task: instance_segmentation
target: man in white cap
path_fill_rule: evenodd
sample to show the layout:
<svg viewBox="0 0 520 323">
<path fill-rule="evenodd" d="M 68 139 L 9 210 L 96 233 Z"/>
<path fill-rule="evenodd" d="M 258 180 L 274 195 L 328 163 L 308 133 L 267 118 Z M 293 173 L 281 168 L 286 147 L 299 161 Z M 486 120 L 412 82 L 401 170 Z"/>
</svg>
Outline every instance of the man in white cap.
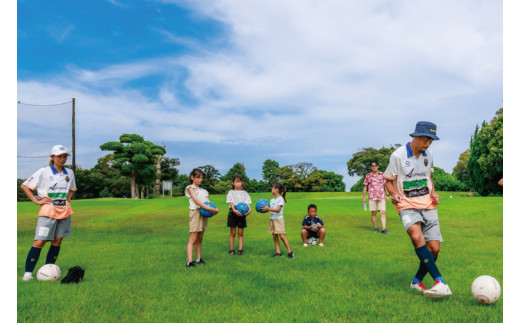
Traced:
<svg viewBox="0 0 520 323">
<path fill-rule="evenodd" d="M 440 200 L 439 196 L 436 192 L 431 177 L 433 158 L 428 149 L 434 139 L 438 141 L 436 124 L 425 121 L 421 121 L 416 124 L 415 132 L 411 134 L 413 140 L 393 152 L 390 158 L 390 162 L 383 175 L 387 181 L 385 185 L 392 198 L 392 202 L 396 207 L 403 225 L 411 239 L 417 255 L 420 260 L 420 265 L 410 287 L 423 293 L 426 298 L 439 298 L 446 297 L 452 294 L 440 273 L 437 267 L 436 262 L 440 249 L 440 244 L 443 240 L 440 231 L 436 206 Z M 430 273 L 435 282 L 432 288 L 426 289 L 422 281 L 426 273 Z"/>
<path fill-rule="evenodd" d="M 31 176 L 20 186 L 29 199 L 40 206 L 34 241 L 26 259 L 25 272 L 22 281 L 28 281 L 32 279 L 32 274 L 40 255 L 42 249 L 47 241 L 51 241 L 51 246 L 47 254 L 46 264 L 54 264 L 58 256 L 61 243 L 64 237 L 69 237 L 71 230 L 71 220 L 70 216 L 73 212 L 69 202 L 76 188 L 75 179 L 73 171 L 64 167 L 69 154 L 66 148 L 61 145 L 56 145 L 51 149 L 49 166 L 40 169 Z M 37 197 L 32 193 L 35 189 L 37 192 Z"/>
</svg>

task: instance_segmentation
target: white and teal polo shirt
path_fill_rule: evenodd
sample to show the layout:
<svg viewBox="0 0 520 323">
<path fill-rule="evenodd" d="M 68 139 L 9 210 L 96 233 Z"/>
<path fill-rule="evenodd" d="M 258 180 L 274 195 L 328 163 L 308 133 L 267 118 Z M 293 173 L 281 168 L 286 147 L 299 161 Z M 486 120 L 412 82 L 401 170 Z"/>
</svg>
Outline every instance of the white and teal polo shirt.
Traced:
<svg viewBox="0 0 520 323">
<path fill-rule="evenodd" d="M 75 191 L 77 190 L 73 171 L 64 167 L 62 173 L 58 172 L 53 165 L 51 165 L 40 169 L 28 178 L 22 185 L 37 191 L 37 196 L 41 197 L 49 197 L 53 199 L 53 203 L 41 205 L 39 215 L 58 219 L 65 218 L 73 213 L 68 203 L 65 202 L 69 191 Z"/>
<path fill-rule="evenodd" d="M 389 180 L 396 180 L 396 191 L 403 196 L 402 200 L 396 207 L 398 212 L 404 209 L 434 209 L 436 208 L 431 197 L 433 186 L 431 179 L 431 170 L 433 166 L 433 156 L 428 150 L 418 156 L 419 158 L 415 157 L 410 147 L 410 142 L 404 146 L 400 147 L 391 154 L 390 162 L 384 173 L 384 177 Z"/>
</svg>

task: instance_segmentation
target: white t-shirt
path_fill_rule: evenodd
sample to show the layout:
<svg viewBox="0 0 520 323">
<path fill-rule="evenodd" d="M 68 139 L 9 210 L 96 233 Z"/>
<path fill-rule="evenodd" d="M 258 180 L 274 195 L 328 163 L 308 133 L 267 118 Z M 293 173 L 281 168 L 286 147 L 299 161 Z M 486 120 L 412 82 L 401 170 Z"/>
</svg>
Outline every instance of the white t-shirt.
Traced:
<svg viewBox="0 0 520 323">
<path fill-rule="evenodd" d="M 226 203 L 228 203 L 228 204 L 232 202 L 235 206 L 239 203 L 245 203 L 249 205 L 252 203 L 251 199 L 248 193 L 244 190 L 237 191 L 235 190 L 230 190 L 227 195 L 226 199 Z"/>
<path fill-rule="evenodd" d="M 189 199 L 189 209 L 191 210 L 195 210 L 201 207 L 195 203 L 188 190 L 189 188 L 193 188 L 198 199 L 203 203 L 210 200 L 208 199 L 209 195 L 208 191 L 200 187 L 198 187 L 192 184 L 189 184 L 185 189 L 185 195 L 190 198 Z"/>
<path fill-rule="evenodd" d="M 282 219 L 283 217 L 283 210 L 285 202 L 283 197 L 281 196 L 277 197 L 279 198 L 272 198 L 270 202 L 270 208 L 276 209 L 277 207 L 281 205 L 282 207 L 280 210 L 280 212 L 271 212 L 271 216 L 270 219 Z"/>
</svg>

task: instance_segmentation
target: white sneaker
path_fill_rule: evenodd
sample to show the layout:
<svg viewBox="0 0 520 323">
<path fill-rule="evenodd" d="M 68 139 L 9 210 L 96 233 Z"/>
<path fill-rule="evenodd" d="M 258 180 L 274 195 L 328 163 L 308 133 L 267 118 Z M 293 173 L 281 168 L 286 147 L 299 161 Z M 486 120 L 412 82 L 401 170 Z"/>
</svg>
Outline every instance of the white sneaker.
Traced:
<svg viewBox="0 0 520 323">
<path fill-rule="evenodd" d="M 452 295 L 452 293 L 448 285 L 443 283 L 439 280 L 437 280 L 434 284 L 432 288 L 429 289 L 424 291 L 424 296 L 428 298 L 441 298 L 446 297 Z"/>
<path fill-rule="evenodd" d="M 33 279 L 32 273 L 28 272 L 26 272 L 22 278 L 22 281 L 28 281 Z"/>
<path fill-rule="evenodd" d="M 319 243 L 320 248 L 321 247 L 324 247 L 324 244 L 323 243 Z"/>
<path fill-rule="evenodd" d="M 308 244 L 307 243 L 303 243 L 303 247 L 308 247 Z"/>
<path fill-rule="evenodd" d="M 420 292 L 421 293 L 423 293 L 426 289 L 426 288 L 422 282 L 414 284 L 412 283 L 410 284 L 410 288 L 413 289 L 414 289 Z"/>
</svg>

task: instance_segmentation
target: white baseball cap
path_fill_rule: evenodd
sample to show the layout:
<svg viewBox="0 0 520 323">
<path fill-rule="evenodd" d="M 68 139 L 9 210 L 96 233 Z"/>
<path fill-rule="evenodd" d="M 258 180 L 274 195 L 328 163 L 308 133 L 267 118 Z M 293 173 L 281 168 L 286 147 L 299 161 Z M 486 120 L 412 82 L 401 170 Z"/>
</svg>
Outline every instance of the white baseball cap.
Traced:
<svg viewBox="0 0 520 323">
<path fill-rule="evenodd" d="M 50 155 L 59 156 L 65 154 L 69 155 L 70 157 L 70 154 L 66 148 L 62 145 L 55 145 L 51 150 L 51 151 Z"/>
</svg>

